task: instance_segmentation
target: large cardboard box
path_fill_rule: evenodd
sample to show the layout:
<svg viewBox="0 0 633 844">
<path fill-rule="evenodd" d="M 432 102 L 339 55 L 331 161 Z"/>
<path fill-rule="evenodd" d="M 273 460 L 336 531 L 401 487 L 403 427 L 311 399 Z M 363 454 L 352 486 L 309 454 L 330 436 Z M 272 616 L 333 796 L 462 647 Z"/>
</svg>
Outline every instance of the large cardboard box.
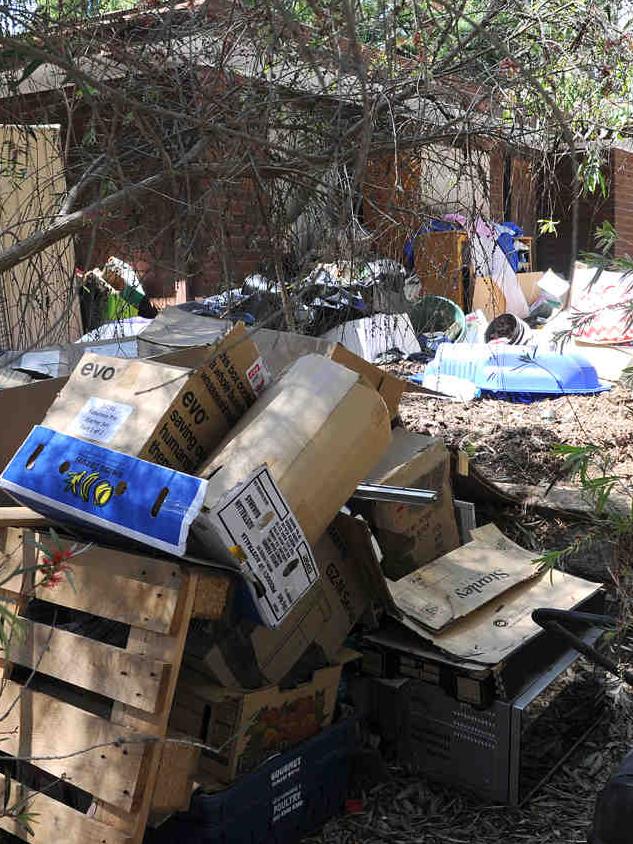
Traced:
<svg viewBox="0 0 633 844">
<path fill-rule="evenodd" d="M 226 531 L 228 521 L 219 514 L 219 504 L 255 472 L 266 472 L 262 482 L 266 488 L 279 491 L 289 506 L 309 544 L 316 543 L 341 507 L 386 450 L 391 440 L 391 431 L 388 411 L 380 395 L 354 372 L 319 355 L 308 355 L 299 359 L 258 401 L 243 417 L 201 468 L 199 474 L 208 479 L 205 507 L 195 527 L 204 543 L 211 547 L 218 530 Z M 246 518 L 231 529 L 238 546 L 240 532 L 249 527 L 250 519 Z M 257 519 L 261 506 L 254 509 L 245 502 Z"/>
<path fill-rule="evenodd" d="M 244 561 L 254 593 L 270 626 L 278 626 L 292 606 L 317 579 L 318 573 L 311 551 L 343 504 L 350 498 L 359 483 L 387 448 L 391 438 L 389 414 L 382 398 L 354 372 L 322 356 L 308 355 L 300 359 L 258 399 L 198 472 L 208 479 L 204 505 L 191 530 L 207 554 L 221 559 L 233 554 Z"/>
<path fill-rule="evenodd" d="M 460 542 L 453 504 L 450 476 L 450 455 L 441 438 L 428 437 L 395 427 L 392 432 L 392 443 L 380 462 L 368 474 L 369 482 L 436 491 L 439 498 L 433 504 L 415 505 L 378 502 L 369 505 L 369 515 L 383 554 L 383 570 L 390 579 L 396 580 L 426 563 L 458 547 Z"/>
<path fill-rule="evenodd" d="M 254 401 L 268 382 L 266 371 L 258 351 L 242 325 L 238 325 L 207 351 L 206 362 L 194 371 L 157 362 L 121 359 L 89 353 L 84 355 L 44 418 L 43 426 L 156 463 L 193 474 L 201 463 Z"/>
<path fill-rule="evenodd" d="M 238 776 L 252 770 L 275 753 L 283 752 L 317 733 L 332 722 L 342 667 L 340 663 L 314 672 L 312 679 L 291 689 L 281 689 L 277 686 L 269 686 L 260 690 L 226 689 L 209 683 L 205 677 L 185 668 L 180 675 L 170 722 L 170 728 L 190 734 L 213 748 L 213 752 L 204 752 L 206 772 L 221 782 L 230 783 Z M 346 651 L 341 659 L 359 656 Z"/>
<path fill-rule="evenodd" d="M 282 681 L 310 647 L 316 646 L 320 655 L 333 662 L 349 632 L 376 596 L 375 578 L 382 575 L 369 541 L 350 543 L 344 529 L 352 517 L 341 514 L 313 549 L 320 577 L 277 629 L 270 629 L 239 619 L 229 623 L 227 629 L 217 631 L 217 625 L 200 625 L 190 632 L 185 659 L 190 666 L 207 672 L 222 686 L 252 688 Z"/>
</svg>

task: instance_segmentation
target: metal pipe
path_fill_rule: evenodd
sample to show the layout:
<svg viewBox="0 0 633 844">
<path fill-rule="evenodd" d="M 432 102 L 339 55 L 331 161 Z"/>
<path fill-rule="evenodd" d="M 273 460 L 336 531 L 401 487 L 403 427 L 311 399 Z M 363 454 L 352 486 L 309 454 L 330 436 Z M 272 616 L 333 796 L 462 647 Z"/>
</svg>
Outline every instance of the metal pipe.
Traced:
<svg viewBox="0 0 633 844">
<path fill-rule="evenodd" d="M 381 501 L 395 503 L 401 503 L 413 505 L 427 505 L 437 501 L 438 493 L 434 491 L 402 487 L 389 486 L 378 484 L 359 484 L 352 498 L 363 500 Z"/>
</svg>

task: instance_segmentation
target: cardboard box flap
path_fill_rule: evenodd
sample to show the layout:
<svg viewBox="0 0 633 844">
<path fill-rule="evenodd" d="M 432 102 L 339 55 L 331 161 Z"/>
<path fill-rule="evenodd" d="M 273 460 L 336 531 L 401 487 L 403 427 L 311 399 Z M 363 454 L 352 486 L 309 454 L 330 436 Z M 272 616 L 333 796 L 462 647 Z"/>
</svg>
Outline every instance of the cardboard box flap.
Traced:
<svg viewBox="0 0 633 844">
<path fill-rule="evenodd" d="M 519 584 L 504 594 L 501 599 L 487 604 L 469 615 L 457 624 L 442 632 L 431 634 L 409 617 L 400 618 L 401 623 L 443 652 L 454 658 L 491 666 L 498 664 L 536 636 L 542 633 L 542 629 L 532 620 L 532 610 L 541 607 L 553 607 L 564 610 L 573 609 L 600 590 L 601 586 L 574 576 L 554 570 L 542 574 L 531 581 Z"/>
<path fill-rule="evenodd" d="M 441 452 L 449 454 L 442 439 L 438 437 L 430 437 L 412 432 L 396 426 L 392 431 L 392 441 L 390 447 L 370 472 L 367 481 L 373 483 L 418 488 L 417 483 L 421 478 L 427 475 L 429 471 L 437 462 L 437 455 Z"/>
<path fill-rule="evenodd" d="M 392 621 L 390 625 L 382 626 L 378 630 L 365 633 L 363 640 L 388 649 L 392 649 L 407 655 L 435 661 L 439 659 L 445 664 L 468 671 L 472 674 L 482 677 L 490 676 L 490 667 L 465 659 L 458 658 L 439 650 L 431 642 L 426 641 L 398 622 Z"/>
<path fill-rule="evenodd" d="M 474 541 L 458 548 L 396 581 L 389 583 L 391 594 L 398 608 L 417 623 L 433 631 L 440 631 L 506 592 L 513 586 L 536 576 L 537 571 L 533 563 L 533 554 L 524 550 L 501 551 Z"/>
<path fill-rule="evenodd" d="M 213 344 L 223 337 L 233 324 L 228 320 L 223 320 L 194 314 L 175 306 L 169 306 L 161 311 L 143 331 L 138 334 L 139 350 L 143 355 L 156 354 L 165 349 L 172 349 Z"/>
<path fill-rule="evenodd" d="M 255 336 L 257 344 L 273 375 L 278 376 L 300 357 L 309 354 L 317 354 L 328 357 L 332 360 L 363 376 L 380 394 L 388 407 L 391 419 L 397 417 L 400 398 L 406 387 L 406 382 L 370 363 L 352 352 L 339 343 L 320 338 L 266 329 L 257 329 Z"/>
</svg>

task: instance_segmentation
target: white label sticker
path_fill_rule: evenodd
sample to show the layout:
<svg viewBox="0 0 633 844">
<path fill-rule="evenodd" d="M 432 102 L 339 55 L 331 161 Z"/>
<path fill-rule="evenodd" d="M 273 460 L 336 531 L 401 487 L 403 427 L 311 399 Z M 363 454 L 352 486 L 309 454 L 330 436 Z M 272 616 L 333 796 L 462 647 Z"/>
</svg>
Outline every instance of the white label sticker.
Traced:
<svg viewBox="0 0 633 844">
<path fill-rule="evenodd" d="M 320 576 L 310 547 L 297 521 L 265 466 L 254 472 L 211 512 L 210 516 L 227 547 L 235 548 L 258 584 L 255 589 L 263 617 L 270 626 L 277 627 L 296 603 Z"/>
<path fill-rule="evenodd" d="M 134 410 L 133 406 L 92 396 L 83 406 L 73 421 L 68 433 L 72 435 L 102 443 L 109 443 Z"/>
<path fill-rule="evenodd" d="M 261 356 L 260 356 L 247 371 L 246 375 L 253 390 L 256 396 L 259 396 L 265 389 L 271 381 L 271 376 L 269 371 Z"/>
</svg>

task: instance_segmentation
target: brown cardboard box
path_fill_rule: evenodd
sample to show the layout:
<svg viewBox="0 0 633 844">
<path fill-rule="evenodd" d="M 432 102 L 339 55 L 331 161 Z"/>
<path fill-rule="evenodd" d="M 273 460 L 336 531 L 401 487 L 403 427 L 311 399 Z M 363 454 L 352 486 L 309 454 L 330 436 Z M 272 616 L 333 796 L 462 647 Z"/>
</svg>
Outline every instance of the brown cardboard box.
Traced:
<svg viewBox="0 0 633 844">
<path fill-rule="evenodd" d="M 397 416 L 401 396 L 406 386 L 404 381 L 370 363 L 347 349 L 339 343 L 293 333 L 261 329 L 256 334 L 258 345 L 273 375 L 279 374 L 301 356 L 309 354 L 321 354 L 361 375 L 379 392 L 388 408 L 392 420 Z"/>
<path fill-rule="evenodd" d="M 171 727 L 194 736 L 217 750 L 212 753 L 204 751 L 201 763 L 206 774 L 224 783 L 229 783 L 239 775 L 248 772 L 274 753 L 284 751 L 317 733 L 332 721 L 343 661 L 360 655 L 346 651 L 341 654 L 342 660 L 336 665 L 315 671 L 310 681 L 285 690 L 272 686 L 253 691 L 238 689 L 225 689 L 210 683 L 202 676 L 185 668 L 181 673 L 171 717 Z"/>
<path fill-rule="evenodd" d="M 419 506 L 378 502 L 371 504 L 368 512 L 383 554 L 383 570 L 389 578 L 395 580 L 459 546 L 460 541 L 453 505 L 450 477 L 450 455 L 440 438 L 431 438 L 396 427 L 392 433 L 392 443 L 382 460 L 369 472 L 368 481 L 388 485 L 434 490 L 439 494 L 435 503 Z"/>
<path fill-rule="evenodd" d="M 309 544 L 315 545 L 338 511 L 388 447 L 391 437 L 389 415 L 383 399 L 354 372 L 319 355 L 308 355 L 299 359 L 248 411 L 201 468 L 199 474 L 209 479 L 205 500 L 206 510 L 211 510 L 254 471 L 263 466 L 267 467 L 270 482 L 280 491 L 295 517 Z M 199 530 L 205 517 L 204 509 L 194 528 Z"/>
<path fill-rule="evenodd" d="M 243 562 L 243 569 L 266 625 L 276 628 L 319 576 L 311 549 L 321 537 L 332 520 L 388 446 L 391 438 L 389 415 L 381 396 L 354 372 L 320 355 L 308 355 L 301 358 L 255 403 L 201 468 L 198 474 L 208 479 L 204 504 L 192 527 L 192 534 L 207 555 L 234 565 L 236 557 Z"/>
<path fill-rule="evenodd" d="M 375 578 L 382 576 L 371 546 L 367 540 L 350 544 L 347 535 L 343 536 L 337 526 L 344 532 L 346 524 L 355 519 L 341 514 L 313 549 L 320 577 L 277 629 L 271 629 L 243 621 L 214 637 L 205 631 L 189 638 L 185 659 L 190 666 L 209 672 L 220 685 L 252 688 L 282 681 L 313 643 L 330 662 L 334 661 L 348 633 L 376 595 Z"/>
<path fill-rule="evenodd" d="M 481 310 L 489 321 L 506 312 L 506 301 L 503 293 L 490 277 L 476 277 L 473 293 L 472 311 Z M 540 272 L 518 273 L 517 278 L 528 305 L 534 304 L 539 295 L 538 281 L 543 277 L 544 273 Z"/>
<path fill-rule="evenodd" d="M 104 445 L 119 451 L 192 474 L 254 401 L 268 380 L 259 352 L 240 323 L 206 352 L 206 362 L 194 371 L 157 362 L 106 357 L 90 353 L 84 355 L 45 416 L 43 423 L 46 427 Z"/>
</svg>

